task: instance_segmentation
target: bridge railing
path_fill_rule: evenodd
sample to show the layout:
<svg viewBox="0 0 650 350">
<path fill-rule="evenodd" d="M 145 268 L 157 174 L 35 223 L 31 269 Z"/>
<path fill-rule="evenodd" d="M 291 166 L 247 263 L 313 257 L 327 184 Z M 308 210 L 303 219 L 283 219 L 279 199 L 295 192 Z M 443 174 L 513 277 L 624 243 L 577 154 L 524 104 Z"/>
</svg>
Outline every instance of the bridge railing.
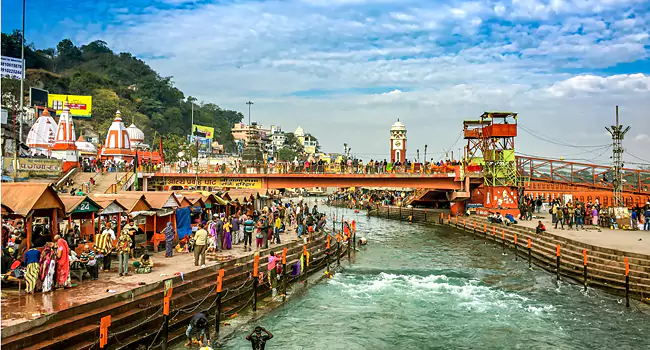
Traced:
<svg viewBox="0 0 650 350">
<path fill-rule="evenodd" d="M 613 188 L 614 172 L 611 167 L 599 165 L 540 158 L 517 156 L 517 168 L 520 176 L 529 177 L 531 181 L 563 184 L 611 190 Z M 644 194 L 650 193 L 650 171 L 637 169 L 628 169 L 626 168 L 621 170 L 623 182 L 623 191 Z"/>
<path fill-rule="evenodd" d="M 302 165 L 298 165 L 291 163 L 279 163 L 268 165 L 255 165 L 251 166 L 218 164 L 218 165 L 201 164 L 197 167 L 191 164 L 182 167 L 178 164 L 165 165 L 161 166 L 153 171 L 157 174 L 170 174 L 181 173 L 194 174 L 198 172 L 200 174 L 454 174 L 458 165 L 446 164 L 448 165 L 432 165 L 414 164 L 409 167 L 402 166 L 392 167 L 361 165 L 350 165 L 328 164 L 322 165 L 316 164 Z M 479 166 L 468 166 L 467 174 L 482 174 L 482 168 Z"/>
</svg>

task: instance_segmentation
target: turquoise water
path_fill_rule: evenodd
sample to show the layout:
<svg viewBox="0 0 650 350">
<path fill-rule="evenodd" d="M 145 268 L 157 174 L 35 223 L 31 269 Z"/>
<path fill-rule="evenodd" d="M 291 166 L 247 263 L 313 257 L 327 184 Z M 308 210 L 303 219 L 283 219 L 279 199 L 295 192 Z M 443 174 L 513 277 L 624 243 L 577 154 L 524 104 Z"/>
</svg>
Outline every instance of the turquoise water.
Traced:
<svg viewBox="0 0 650 350">
<path fill-rule="evenodd" d="M 265 316 L 258 323 L 273 332 L 275 337 L 267 343 L 267 349 L 582 349 L 650 349 L 650 317 L 647 310 L 627 309 L 621 299 L 595 290 L 584 293 L 581 286 L 562 281 L 557 286 L 555 276 L 537 268 L 531 272 L 524 261 L 514 261 L 513 252 L 504 257 L 500 247 L 445 228 L 434 228 L 377 218 L 369 218 L 357 213 L 359 236 L 367 237 L 370 244 L 357 254 L 355 262 L 333 278 L 317 285 L 279 309 Z M 224 345 L 224 349 L 251 349 L 244 338 L 246 334 L 243 329 Z M 355 216 L 349 210 L 345 217 Z"/>
</svg>

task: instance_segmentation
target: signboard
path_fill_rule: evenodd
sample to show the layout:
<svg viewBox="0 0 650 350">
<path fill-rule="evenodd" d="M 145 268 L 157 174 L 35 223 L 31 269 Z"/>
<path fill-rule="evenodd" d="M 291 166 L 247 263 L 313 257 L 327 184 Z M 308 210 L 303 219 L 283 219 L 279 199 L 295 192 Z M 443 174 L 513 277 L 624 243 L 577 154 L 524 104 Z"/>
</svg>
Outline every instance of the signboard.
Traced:
<svg viewBox="0 0 650 350">
<path fill-rule="evenodd" d="M 198 178 L 199 183 L 198 186 L 209 186 L 223 188 L 252 189 L 258 189 L 262 188 L 262 181 L 258 178 Z M 154 177 L 149 180 L 149 185 L 154 186 L 196 186 L 196 177 L 177 178 L 177 177 L 170 178 L 158 177 Z"/>
<path fill-rule="evenodd" d="M 199 125 L 193 124 L 192 127 L 192 134 L 197 136 L 204 137 L 209 139 L 213 139 L 214 135 L 214 128 L 206 126 Z"/>
<path fill-rule="evenodd" d="M 73 117 L 86 118 L 90 118 L 92 115 L 92 96 L 67 95 L 57 94 L 48 94 L 48 107 L 52 108 L 56 110 L 57 115 L 60 115 L 63 110 L 63 106 L 67 98 L 70 106 L 70 112 Z"/>
<path fill-rule="evenodd" d="M 198 146 L 198 151 L 203 154 L 212 152 L 211 144 L 211 140 L 210 138 L 195 136 L 190 136 L 190 143 L 199 145 Z"/>
<path fill-rule="evenodd" d="M 23 72 L 23 67 L 21 59 L 5 56 L 1 56 L 0 62 L 1 68 L 1 76 L 4 78 L 21 79 Z"/>
<path fill-rule="evenodd" d="M 18 162 L 19 164 L 19 171 L 24 171 L 28 173 L 33 176 L 61 176 L 62 172 L 62 161 L 57 159 L 37 158 L 19 158 Z"/>
<path fill-rule="evenodd" d="M 49 92 L 46 90 L 41 89 L 33 87 L 30 87 L 29 93 L 30 105 L 31 106 L 35 106 L 46 107 L 48 104 L 48 98 Z"/>
</svg>

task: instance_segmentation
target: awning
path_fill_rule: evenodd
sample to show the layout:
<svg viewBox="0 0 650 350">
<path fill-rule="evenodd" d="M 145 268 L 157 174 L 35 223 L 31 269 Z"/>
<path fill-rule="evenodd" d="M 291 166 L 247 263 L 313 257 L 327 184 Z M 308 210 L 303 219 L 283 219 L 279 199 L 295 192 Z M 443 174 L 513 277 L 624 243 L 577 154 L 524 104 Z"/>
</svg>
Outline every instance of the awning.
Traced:
<svg viewBox="0 0 650 350">
<path fill-rule="evenodd" d="M 140 215 L 145 216 L 152 216 L 156 215 L 156 212 L 154 211 L 135 211 L 131 213 L 131 216 L 135 218 L 136 217 Z"/>
</svg>

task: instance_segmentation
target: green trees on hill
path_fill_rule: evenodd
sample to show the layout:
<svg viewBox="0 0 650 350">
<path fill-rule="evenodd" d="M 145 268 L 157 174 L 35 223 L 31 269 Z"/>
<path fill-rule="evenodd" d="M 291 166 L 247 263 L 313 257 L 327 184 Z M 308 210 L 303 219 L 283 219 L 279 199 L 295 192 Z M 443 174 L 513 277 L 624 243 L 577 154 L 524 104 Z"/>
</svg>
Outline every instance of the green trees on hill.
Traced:
<svg viewBox="0 0 650 350">
<path fill-rule="evenodd" d="M 183 139 L 190 133 L 192 103 L 194 103 L 194 123 L 215 128 L 215 139 L 229 151 L 235 147 L 231 132 L 233 124 L 241 121 L 243 116 L 240 112 L 223 109 L 213 103 L 198 103 L 175 87 L 171 77 L 162 77 L 143 61 L 128 53 L 115 53 L 108 46 L 106 42 L 99 40 L 77 47 L 70 39 L 65 39 L 57 44 L 56 48 L 36 49 L 32 44 L 25 47 L 26 69 L 25 91 L 31 86 L 43 88 L 51 93 L 93 95 L 93 118 L 88 122 L 79 122 L 80 129 L 92 129 L 103 139 L 114 117 L 116 109 L 120 110 L 125 124 L 129 125 L 133 119 L 137 126 L 143 130 L 147 138 L 145 142 L 154 145 L 158 144 L 157 135 L 175 135 Z M 2 33 L 2 56 L 20 57 L 21 32 L 15 30 L 12 34 Z M 2 86 L 12 86 L 8 79 L 2 78 Z M 175 141 L 180 138 L 168 136 Z"/>
</svg>

